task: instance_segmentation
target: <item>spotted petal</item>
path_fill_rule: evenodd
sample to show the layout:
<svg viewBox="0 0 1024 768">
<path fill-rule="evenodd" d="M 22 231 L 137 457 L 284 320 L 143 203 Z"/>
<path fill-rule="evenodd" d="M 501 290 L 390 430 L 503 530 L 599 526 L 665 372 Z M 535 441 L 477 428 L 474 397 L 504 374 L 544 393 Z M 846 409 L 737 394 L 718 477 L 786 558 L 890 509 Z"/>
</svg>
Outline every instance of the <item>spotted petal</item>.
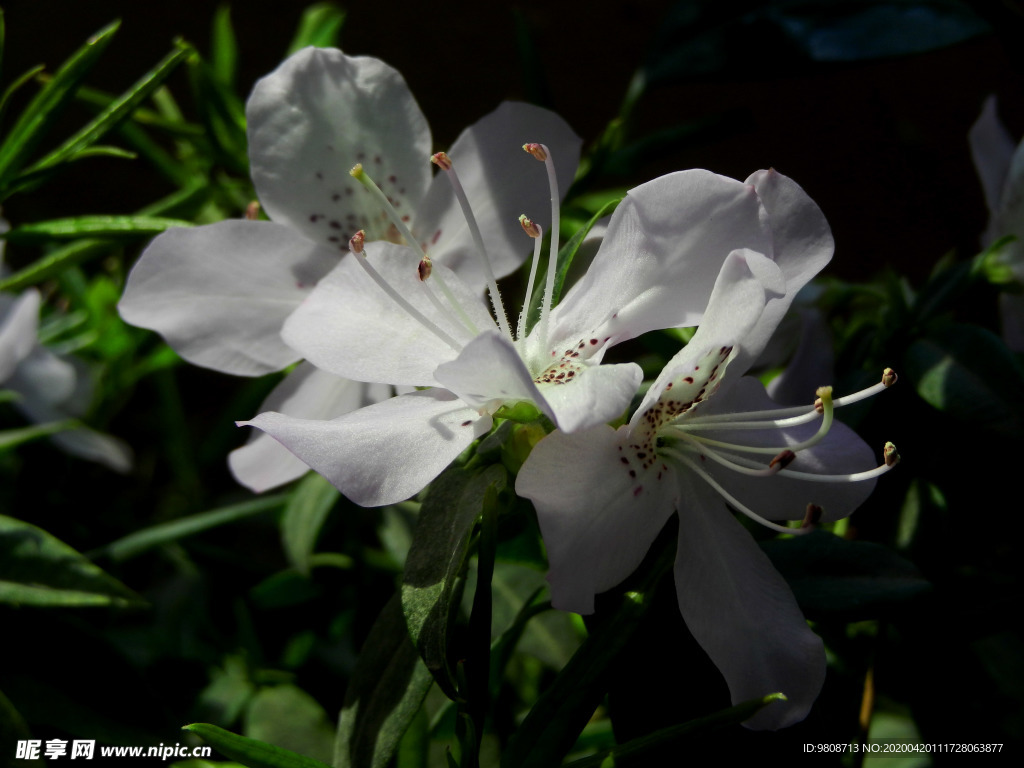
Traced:
<svg viewBox="0 0 1024 768">
<path fill-rule="evenodd" d="M 630 474 L 629 468 L 621 463 L 620 445 L 627 435 L 626 428 L 615 431 L 604 424 L 585 432 L 569 435 L 556 431 L 539 442 L 522 468 L 516 482 L 517 494 L 531 500 L 535 506 L 550 565 L 549 576 L 554 607 L 581 613 L 593 613 L 595 595 L 617 585 L 637 567 L 674 509 L 675 488 L 666 476 L 652 476 L 649 482 Z"/>
<path fill-rule="evenodd" d="M 231 374 L 258 375 L 283 368 L 300 357 L 279 338 L 283 320 L 309 295 L 312 286 L 338 262 L 336 256 L 287 228 L 270 222 L 231 220 L 199 227 L 172 229 L 160 235 L 147 247 L 130 274 L 118 310 L 128 323 L 158 331 L 179 354 L 193 363 Z"/>
<path fill-rule="evenodd" d="M 261 202 L 271 219 L 296 229 L 315 242 L 342 248 L 358 228 L 366 229 L 368 240 L 387 236 L 389 227 L 373 199 L 348 173 L 359 162 L 393 200 L 400 214 L 411 215 L 422 199 L 430 179 L 431 134 L 424 116 L 400 73 L 376 58 L 348 56 L 337 50 L 310 47 L 290 56 L 272 73 L 258 81 L 246 106 L 252 178 Z"/>
</svg>

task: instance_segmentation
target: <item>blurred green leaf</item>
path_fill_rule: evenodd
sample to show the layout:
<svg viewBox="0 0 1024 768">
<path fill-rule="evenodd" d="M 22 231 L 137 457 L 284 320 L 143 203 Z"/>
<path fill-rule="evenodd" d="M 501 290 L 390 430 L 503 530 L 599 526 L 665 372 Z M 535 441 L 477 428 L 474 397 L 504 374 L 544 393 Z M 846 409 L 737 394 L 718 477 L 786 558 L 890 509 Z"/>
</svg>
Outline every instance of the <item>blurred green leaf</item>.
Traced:
<svg viewBox="0 0 1024 768">
<path fill-rule="evenodd" d="M 243 102 L 230 88 L 218 79 L 208 63 L 198 57 L 190 60 L 188 69 L 194 97 L 207 138 L 212 144 L 216 160 L 235 173 L 248 175 L 246 120 Z"/>
<path fill-rule="evenodd" d="M 114 606 L 121 607 L 142 605 L 143 601 L 137 595 L 75 550 L 42 529 L 16 519 L 0 515 L 0 602 L 22 605 L 55 606 Z"/>
<path fill-rule="evenodd" d="M 85 216 L 32 223 L 13 228 L 0 236 L 10 242 L 21 244 L 32 244 L 58 240 L 67 240 L 85 237 L 119 238 L 124 237 L 152 237 L 174 227 L 191 227 L 192 223 L 184 220 L 147 216 L 97 215 L 99 216 Z"/>
<path fill-rule="evenodd" d="M 934 331 L 927 337 L 914 341 L 907 350 L 903 367 L 921 397 L 935 408 L 966 424 L 1018 440 L 1024 429 L 1024 368 L 998 337 L 986 329 L 968 324 L 953 324 Z"/>
<path fill-rule="evenodd" d="M 539 697 L 507 745 L 501 760 L 501 768 L 530 768 L 541 765 L 559 765 L 603 699 L 607 688 L 606 671 L 626 645 L 650 604 L 650 595 L 661 578 L 671 567 L 675 554 L 669 546 L 650 557 L 634 576 L 639 580 L 636 589 L 618 593 L 614 607 L 584 641 L 552 683 Z"/>
<path fill-rule="evenodd" d="M 7 450 L 21 444 L 52 435 L 66 430 L 73 429 L 79 426 L 79 422 L 72 420 L 53 422 L 0 431 L 0 451 Z M 14 392 L 14 397 L 5 399 L 16 400 L 19 396 Z"/>
<path fill-rule="evenodd" d="M 12 82 L 4 91 L 0 98 L 0 117 L 2 117 L 6 109 L 9 100 L 13 94 L 27 83 L 31 81 L 45 69 L 45 65 L 38 65 L 26 71 Z"/>
<path fill-rule="evenodd" d="M 132 533 L 105 546 L 95 552 L 96 556 L 105 556 L 117 560 L 126 560 L 154 547 L 173 542 L 196 533 L 281 507 L 289 497 L 282 495 L 260 497 L 246 502 L 216 509 L 164 523 Z"/>
<path fill-rule="evenodd" d="M 347 689 L 337 731 L 334 762 L 335 768 L 386 768 L 409 725 L 416 716 L 433 680 L 408 634 L 400 597 L 396 594 L 383 609 L 367 638 Z"/>
<path fill-rule="evenodd" d="M 19 187 L 32 176 L 35 182 L 43 171 L 52 171 L 56 166 L 76 159 L 86 154 L 93 145 L 109 131 L 131 116 L 141 103 L 147 99 L 185 59 L 194 54 L 192 47 L 178 41 L 177 49 L 167 56 L 149 72 L 137 81 L 117 99 L 110 104 L 98 115 L 56 149 L 23 171 L 21 175 L 11 181 L 11 187 Z"/>
<path fill-rule="evenodd" d="M 812 620 L 827 618 L 852 621 L 878 617 L 881 612 L 898 607 L 930 590 L 931 585 L 910 562 L 886 547 L 870 542 L 850 541 L 825 531 L 816 530 L 808 534 L 763 542 L 761 546 L 779 572 L 786 578 L 804 614 Z"/>
<path fill-rule="evenodd" d="M 628 758 L 633 759 L 641 757 L 650 750 L 661 749 L 676 742 L 685 742 L 688 738 L 701 737 L 721 729 L 738 725 L 775 701 L 787 700 L 783 693 L 773 693 L 759 699 L 750 700 L 708 716 L 659 730 L 646 736 L 634 739 L 601 751 L 594 755 L 566 764 L 566 768 L 600 768 L 617 765 L 616 760 Z"/>
<path fill-rule="evenodd" d="M 231 20 L 230 7 L 222 4 L 215 12 L 212 27 L 210 60 L 213 71 L 218 79 L 225 85 L 229 87 L 233 86 L 236 72 L 238 55 L 237 42 Z"/>
<path fill-rule="evenodd" d="M 61 66 L 50 82 L 46 83 L 22 113 L 0 146 L 0 189 L 5 188 L 9 180 L 27 163 L 34 148 L 54 122 L 62 108 L 73 98 L 77 89 L 111 41 L 119 26 L 119 22 L 114 22 L 101 30 Z M 0 191 L 0 200 L 5 195 Z"/>
<path fill-rule="evenodd" d="M 433 482 L 422 506 L 412 545 L 407 558 L 401 593 L 401 604 L 408 626 L 408 631 L 428 668 L 447 695 L 453 699 L 458 698 L 457 688 L 448 660 L 449 621 L 457 602 L 455 586 L 468 555 L 472 532 L 484 506 L 484 500 L 489 488 L 501 489 L 506 483 L 505 470 L 496 464 L 481 470 L 470 470 L 452 466 Z"/>
<path fill-rule="evenodd" d="M 311 472 L 301 479 L 292 492 L 286 505 L 281 522 L 282 543 L 289 561 L 300 573 L 308 574 L 310 567 L 310 559 L 315 547 L 316 541 L 327 515 L 337 502 L 340 496 L 339 492 L 321 475 Z"/>
<path fill-rule="evenodd" d="M 249 737 L 325 762 L 332 760 L 334 728 L 323 709 L 313 697 L 295 685 L 282 684 L 261 689 L 250 702 L 245 717 L 245 734 Z"/>
<path fill-rule="evenodd" d="M 251 768 L 330 768 L 325 763 L 249 738 L 232 733 L 214 725 L 203 723 L 195 723 L 183 727 L 182 729 L 197 734 L 225 756 Z"/>
<path fill-rule="evenodd" d="M 294 37 L 288 48 L 288 56 L 307 46 L 326 47 L 338 47 L 339 35 L 346 16 L 346 12 L 334 4 L 329 2 L 312 4 L 304 10 Z"/>
</svg>

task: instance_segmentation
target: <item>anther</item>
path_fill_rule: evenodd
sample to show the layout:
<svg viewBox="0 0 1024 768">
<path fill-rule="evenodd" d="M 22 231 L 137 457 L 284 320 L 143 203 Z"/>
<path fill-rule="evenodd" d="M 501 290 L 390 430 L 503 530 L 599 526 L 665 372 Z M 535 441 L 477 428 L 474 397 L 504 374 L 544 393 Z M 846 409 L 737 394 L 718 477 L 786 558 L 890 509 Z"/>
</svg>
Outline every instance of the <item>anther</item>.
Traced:
<svg viewBox="0 0 1024 768">
<path fill-rule="evenodd" d="M 543 144 L 535 143 L 527 143 L 523 145 L 522 149 L 538 160 L 543 162 L 547 160 L 548 155 Z"/>
<path fill-rule="evenodd" d="M 526 234 L 532 238 L 536 239 L 542 237 L 542 230 L 540 226 L 536 224 L 524 214 L 519 216 L 519 221 Z"/>
<path fill-rule="evenodd" d="M 349 239 L 349 248 L 351 252 L 358 255 L 363 253 L 365 240 L 365 230 L 359 230 Z"/>
<path fill-rule="evenodd" d="M 809 502 L 806 509 L 805 515 L 801 524 L 801 528 L 804 529 L 811 528 L 817 526 L 823 515 L 823 508 L 820 506 Z"/>
<path fill-rule="evenodd" d="M 363 168 L 361 163 L 357 163 L 349 172 L 352 177 L 360 180 L 363 175 Z"/>
<path fill-rule="evenodd" d="M 894 467 L 900 460 L 900 456 L 895 445 L 891 442 L 887 442 L 884 447 L 883 454 L 886 467 Z"/>
<path fill-rule="evenodd" d="M 419 263 L 417 269 L 419 280 L 422 282 L 426 280 L 430 277 L 432 270 L 432 262 L 429 256 L 424 256 Z"/>
<path fill-rule="evenodd" d="M 431 156 L 431 162 L 435 164 L 445 171 L 451 170 L 452 166 L 451 161 L 445 152 L 441 151 Z"/>
<path fill-rule="evenodd" d="M 814 408 L 816 412 L 820 414 L 824 413 L 824 400 L 826 397 L 831 400 L 832 386 L 821 387 L 816 390 L 816 394 L 817 398 L 814 403 Z"/>
<path fill-rule="evenodd" d="M 883 386 L 887 388 L 890 387 L 898 381 L 898 377 L 895 371 L 891 368 L 886 367 L 883 372 L 882 381 Z"/>
<path fill-rule="evenodd" d="M 791 450 L 787 449 L 781 452 L 772 459 L 769 463 L 769 468 L 777 471 L 785 468 L 796 459 L 796 453 Z"/>
<path fill-rule="evenodd" d="M 252 221 L 258 220 L 260 212 L 260 203 L 254 199 L 253 201 L 249 202 L 244 213 L 244 219 Z"/>
</svg>

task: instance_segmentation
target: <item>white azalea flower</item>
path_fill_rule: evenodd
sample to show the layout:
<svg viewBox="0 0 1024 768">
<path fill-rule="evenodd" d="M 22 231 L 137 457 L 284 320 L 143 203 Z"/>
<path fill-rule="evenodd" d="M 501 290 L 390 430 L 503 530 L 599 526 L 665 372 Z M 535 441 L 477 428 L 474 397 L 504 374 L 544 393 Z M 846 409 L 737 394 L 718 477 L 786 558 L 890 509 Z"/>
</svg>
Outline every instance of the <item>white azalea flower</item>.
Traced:
<svg viewBox="0 0 1024 768">
<path fill-rule="evenodd" d="M 803 719 L 824 681 L 825 657 L 820 639 L 809 630 L 789 588 L 726 505 L 771 528 L 796 533 L 769 520 L 801 519 L 810 509 L 830 520 L 849 514 L 872 491 L 874 477 L 888 467 L 874 468 L 871 451 L 849 428 L 832 421 L 832 408 L 872 394 L 882 386 L 833 403 L 827 387 L 820 390 L 822 416 L 813 407 L 778 409 L 756 379 L 740 377 L 761 352 L 797 290 L 812 274 L 795 272 L 752 251 L 736 251 L 724 263 L 702 323 L 692 340 L 663 370 L 628 423 L 617 430 L 605 425 L 572 435 L 557 431 L 538 442 L 517 478 L 516 492 L 534 502 L 549 559 L 552 602 L 556 607 L 583 613 L 593 612 L 595 595 L 622 582 L 638 565 L 672 513 L 680 516 L 675 578 L 679 606 L 689 629 L 725 676 L 734 704 L 781 690 L 789 701 L 773 703 L 746 723 L 752 728 L 780 728 Z"/>
<path fill-rule="evenodd" d="M 91 388 L 87 375 L 71 360 L 58 357 L 37 342 L 40 301 L 40 294 L 31 288 L 18 296 L 0 292 L 0 388 L 14 392 L 17 398 L 13 404 L 33 422 L 43 424 L 67 422 L 81 415 L 87 405 Z M 52 441 L 69 454 L 102 464 L 119 472 L 128 472 L 132 465 L 132 450 L 122 441 L 79 425 L 69 425 L 67 429 L 49 436 Z M 0 272 L 2 272 L 2 247 L 0 247 Z M 7 225 L 0 219 L 0 227 Z"/>
<path fill-rule="evenodd" d="M 448 181 L 431 175 L 432 138 L 427 122 L 400 73 L 375 58 L 348 56 L 337 50 L 306 48 L 257 83 L 247 104 L 250 164 L 255 190 L 271 221 L 234 220 L 163 233 L 145 250 L 129 277 L 119 310 L 127 322 L 157 331 L 189 362 L 232 374 L 259 375 L 284 368 L 301 358 L 279 336 L 283 322 L 347 251 L 349 238 L 360 228 L 369 240 L 402 240 L 375 200 L 349 176 L 348 170 L 359 161 L 372 171 L 389 203 L 439 264 L 450 266 L 477 293 L 486 285 L 479 261 L 472 258 L 473 240 Z M 515 136 L 543 132 L 558 149 L 562 160 L 558 172 L 565 185 L 571 179 L 581 143 L 560 117 L 527 104 L 505 103 L 462 133 L 452 148 L 476 170 L 462 181 L 476 202 L 479 226 L 488 242 L 496 275 L 513 271 L 527 254 L 518 225 L 500 215 L 512 201 L 540 208 L 548 202 L 546 184 L 515 169 L 531 161 L 516 150 Z M 372 388 L 305 366 L 282 382 L 263 405 L 303 418 L 331 418 L 390 395 L 388 388 Z M 258 435 L 232 454 L 228 462 L 239 481 L 258 492 L 298 477 L 308 469 L 270 438 Z"/>
<path fill-rule="evenodd" d="M 772 171 L 760 171 L 743 183 L 704 171 L 686 171 L 659 178 L 631 191 L 615 211 L 599 251 L 586 274 L 552 310 L 550 282 L 540 320 L 527 336 L 520 321 L 514 332 L 496 290 L 492 290 L 494 319 L 483 300 L 444 265 L 431 265 L 426 281 L 416 267 L 430 262 L 406 248 L 381 242 L 365 246 L 364 260 L 347 259 L 321 282 L 285 325 L 283 338 L 317 367 L 352 379 L 431 388 L 383 402 L 333 420 L 304 420 L 270 412 L 245 423 L 271 434 L 358 504 L 387 504 L 415 494 L 478 437 L 489 430 L 499 408 L 524 401 L 532 403 L 565 432 L 578 431 L 618 417 L 627 406 L 642 378 L 638 365 L 599 365 L 608 347 L 654 329 L 699 323 L 719 269 L 732 251 L 756 252 L 773 269 L 782 269 L 796 288 L 822 267 L 831 256 L 832 240 L 821 213 L 794 182 Z M 552 180 L 551 152 L 529 145 L 547 164 Z M 785 307 L 773 304 L 766 313 L 784 313 Z M 552 183 L 551 201 L 559 199 Z"/>
<path fill-rule="evenodd" d="M 984 195 L 989 212 L 989 222 L 980 240 L 984 249 L 1003 237 L 1010 236 L 1017 238 L 1003 246 L 1001 256 L 1018 282 L 1024 286 L 1024 142 L 1016 143 L 998 117 L 995 96 L 989 96 L 986 100 L 981 114 L 969 131 L 968 137 L 973 160 L 982 184 Z M 1024 295 L 1003 292 L 1000 296 L 1000 309 L 1002 317 L 1004 339 L 1009 347 L 1016 351 L 1024 351 Z"/>
</svg>

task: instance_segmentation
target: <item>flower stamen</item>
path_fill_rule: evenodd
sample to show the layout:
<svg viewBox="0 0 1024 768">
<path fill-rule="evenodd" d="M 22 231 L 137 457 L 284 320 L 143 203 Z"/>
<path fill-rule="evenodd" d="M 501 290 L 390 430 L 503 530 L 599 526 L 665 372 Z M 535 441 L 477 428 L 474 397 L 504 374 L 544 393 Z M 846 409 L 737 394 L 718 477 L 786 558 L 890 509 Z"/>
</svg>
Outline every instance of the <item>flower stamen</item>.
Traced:
<svg viewBox="0 0 1024 768">
<path fill-rule="evenodd" d="M 523 213 L 519 218 L 519 222 L 527 235 L 534 239 L 534 251 L 523 306 L 517 324 L 516 338 L 520 339 L 524 336 L 526 321 L 534 288 L 543 237 L 543 228 L 531 220 Z"/>
<path fill-rule="evenodd" d="M 439 152 L 431 157 L 431 161 L 445 172 L 468 225 L 479 256 L 482 263 L 494 313 L 501 331 L 512 341 L 512 334 L 483 238 L 464 189 L 455 170 L 452 162 L 445 152 Z"/>
<path fill-rule="evenodd" d="M 548 347 L 549 319 L 552 307 L 559 240 L 559 204 L 560 198 L 556 170 L 549 150 L 544 144 L 534 143 L 523 144 L 524 151 L 539 160 L 545 163 L 549 184 L 551 204 L 551 231 L 549 261 L 546 279 L 544 298 L 540 317 L 541 339 L 543 347 Z"/>
</svg>

